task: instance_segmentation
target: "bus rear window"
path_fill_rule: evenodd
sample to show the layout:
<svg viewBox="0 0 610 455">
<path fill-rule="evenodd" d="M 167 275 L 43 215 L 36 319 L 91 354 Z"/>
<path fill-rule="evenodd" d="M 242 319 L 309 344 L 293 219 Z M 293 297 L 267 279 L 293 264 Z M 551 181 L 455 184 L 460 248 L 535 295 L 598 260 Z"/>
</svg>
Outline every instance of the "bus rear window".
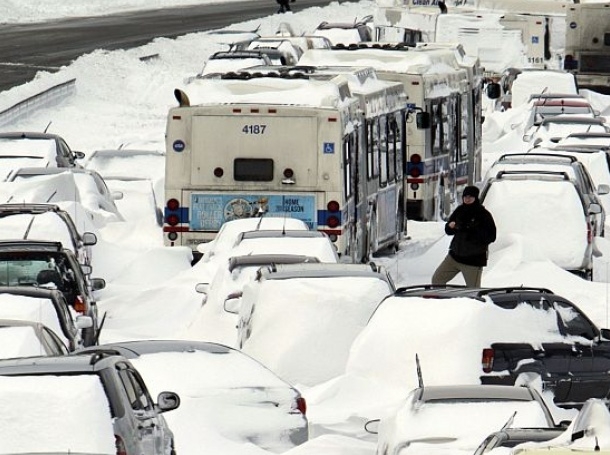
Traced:
<svg viewBox="0 0 610 455">
<path fill-rule="evenodd" d="M 261 181 L 265 182 L 273 180 L 273 159 L 238 158 L 234 160 L 234 181 Z"/>
</svg>

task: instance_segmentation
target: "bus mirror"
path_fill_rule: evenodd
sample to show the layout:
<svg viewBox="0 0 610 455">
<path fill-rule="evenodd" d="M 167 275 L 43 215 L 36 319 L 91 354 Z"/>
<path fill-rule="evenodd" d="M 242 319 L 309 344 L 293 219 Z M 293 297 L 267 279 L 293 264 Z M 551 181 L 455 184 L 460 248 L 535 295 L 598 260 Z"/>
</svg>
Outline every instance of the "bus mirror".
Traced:
<svg viewBox="0 0 610 455">
<path fill-rule="evenodd" d="M 491 99 L 496 99 L 500 98 L 501 94 L 501 89 L 500 84 L 495 82 L 492 82 L 487 85 L 486 90 L 487 97 Z"/>
<path fill-rule="evenodd" d="M 416 125 L 418 129 L 426 129 L 430 128 L 430 114 L 427 112 L 418 112 L 416 115 Z"/>
<path fill-rule="evenodd" d="M 174 95 L 179 104 L 180 107 L 186 107 L 190 106 L 190 101 L 186 93 L 180 89 L 175 89 L 174 91 Z"/>
</svg>

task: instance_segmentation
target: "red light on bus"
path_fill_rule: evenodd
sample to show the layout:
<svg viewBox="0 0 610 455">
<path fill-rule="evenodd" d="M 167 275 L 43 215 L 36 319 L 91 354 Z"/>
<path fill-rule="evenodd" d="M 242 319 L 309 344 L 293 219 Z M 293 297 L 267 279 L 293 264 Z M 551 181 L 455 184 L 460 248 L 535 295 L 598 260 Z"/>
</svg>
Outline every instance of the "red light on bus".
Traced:
<svg viewBox="0 0 610 455">
<path fill-rule="evenodd" d="M 235 113 L 240 113 L 243 111 L 240 109 L 233 109 L 232 112 Z"/>
<path fill-rule="evenodd" d="M 328 122 L 337 122 L 337 118 L 331 117 L 329 119 L 328 117 Z"/>
<path fill-rule="evenodd" d="M 276 114 L 277 113 L 277 109 L 268 109 L 268 113 L 272 114 Z"/>
<path fill-rule="evenodd" d="M 410 158 L 410 162 L 413 164 L 417 164 L 421 163 L 421 156 L 418 154 L 412 154 Z"/>
<path fill-rule="evenodd" d="M 294 175 L 294 171 L 290 168 L 285 168 L 283 172 L 283 176 L 286 178 L 292 178 Z"/>
<path fill-rule="evenodd" d="M 338 212 L 340 208 L 340 206 L 338 202 L 334 200 L 330 201 L 329 201 L 327 205 L 327 210 L 331 212 Z"/>
<path fill-rule="evenodd" d="M 335 216 L 329 216 L 327 219 L 327 225 L 331 228 L 335 228 L 339 226 L 339 218 Z"/>
<path fill-rule="evenodd" d="M 172 120 L 181 120 L 181 116 L 175 115 L 173 117 L 172 115 Z"/>
<path fill-rule="evenodd" d="M 420 85 L 419 81 L 412 81 L 412 85 Z"/>
<path fill-rule="evenodd" d="M 414 178 L 416 178 L 420 176 L 420 172 L 419 169 L 414 167 L 409 171 L 409 175 Z"/>
<path fill-rule="evenodd" d="M 180 204 L 178 200 L 174 198 L 173 198 L 169 200 L 168 200 L 166 204 L 167 208 L 171 211 L 173 211 L 177 210 L 180 206 Z"/>
<path fill-rule="evenodd" d="M 216 167 L 213 172 L 215 177 L 219 178 L 223 176 L 224 172 L 222 168 L 220 167 Z"/>
<path fill-rule="evenodd" d="M 173 214 L 172 215 L 168 215 L 166 218 L 166 222 L 171 226 L 174 226 L 178 224 L 179 222 L 179 218 L 177 215 Z"/>
<path fill-rule="evenodd" d="M 250 112 L 253 113 L 258 113 L 261 111 L 258 109 L 251 109 Z"/>
</svg>

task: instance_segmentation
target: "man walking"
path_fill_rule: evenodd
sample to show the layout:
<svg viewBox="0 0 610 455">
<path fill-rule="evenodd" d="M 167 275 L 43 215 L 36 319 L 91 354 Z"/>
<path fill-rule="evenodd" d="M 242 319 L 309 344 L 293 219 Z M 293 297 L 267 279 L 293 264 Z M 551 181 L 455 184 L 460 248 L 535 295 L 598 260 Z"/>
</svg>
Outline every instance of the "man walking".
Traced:
<svg viewBox="0 0 610 455">
<path fill-rule="evenodd" d="M 284 13 L 288 11 L 291 11 L 290 4 L 290 2 L 291 0 L 276 0 L 276 1 L 280 6 L 278 13 Z"/>
<path fill-rule="evenodd" d="M 445 231 L 447 235 L 453 236 L 449 249 L 449 253 L 437 268 L 432 277 L 432 284 L 446 284 L 461 272 L 467 287 L 480 287 L 483 267 L 487 265 L 488 246 L 496 240 L 496 226 L 492 216 L 479 201 L 479 189 L 475 186 L 467 186 L 462 193 L 462 203 L 450 216 L 445 226 Z"/>
</svg>

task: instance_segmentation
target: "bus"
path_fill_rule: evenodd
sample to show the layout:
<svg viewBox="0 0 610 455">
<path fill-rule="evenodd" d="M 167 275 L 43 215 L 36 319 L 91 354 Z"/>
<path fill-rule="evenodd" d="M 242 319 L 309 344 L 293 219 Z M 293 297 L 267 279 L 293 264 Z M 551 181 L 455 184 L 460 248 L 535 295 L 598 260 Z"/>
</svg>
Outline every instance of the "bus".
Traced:
<svg viewBox="0 0 610 455">
<path fill-rule="evenodd" d="M 478 56 L 490 77 L 499 74 L 508 67 L 548 69 L 559 69 L 564 45 L 565 19 L 567 8 L 573 2 L 566 0 L 509 0 L 505 1 L 491 0 L 480 0 L 473 4 L 462 4 L 458 6 L 449 6 L 444 14 L 441 10 L 436 0 L 406 0 L 400 4 L 389 4 L 383 0 L 378 0 L 375 25 L 377 39 L 382 40 L 392 38 L 415 45 L 410 40 L 419 33 L 420 42 L 461 42 L 469 55 Z"/>
<path fill-rule="evenodd" d="M 418 121 L 416 116 L 408 115 L 406 122 L 406 145 L 404 158 L 405 192 L 405 211 L 408 219 L 426 221 L 445 219 L 457 205 L 459 191 L 465 186 L 473 183 L 479 178 L 482 158 L 481 149 L 481 110 L 480 106 L 481 86 L 478 79 L 482 71 L 475 58 L 472 62 L 458 61 L 455 50 L 448 46 L 434 46 L 430 48 L 414 48 L 386 43 L 358 43 L 357 45 L 335 46 L 330 50 L 308 50 L 298 62 L 303 65 L 370 66 L 375 68 L 380 79 L 402 83 L 407 95 L 407 112 L 427 112 L 430 125 Z M 467 66 L 472 66 L 472 73 L 468 71 Z"/>
<path fill-rule="evenodd" d="M 398 206 L 402 193 L 402 164 L 398 159 L 403 138 L 396 119 L 405 104 L 402 85 L 373 81 L 373 71 L 354 72 L 354 78 L 332 72 L 312 74 L 282 66 L 273 72 L 257 68 L 195 81 L 188 86 L 189 93 L 176 89 L 179 106 L 169 109 L 166 131 L 166 159 L 164 241 L 169 246 L 189 246 L 196 251 L 197 244 L 212 240 L 224 222 L 238 218 L 258 216 L 288 216 L 302 219 L 313 229 L 325 232 L 334 243 L 339 253 L 356 262 L 367 261 L 372 254 L 399 242 L 404 223 Z"/>
<path fill-rule="evenodd" d="M 581 3 L 572 5 L 568 10 L 566 17 L 566 37 L 564 63 L 564 69 L 575 74 L 579 88 L 587 88 L 605 94 L 610 94 L 610 2 L 602 3 Z"/>
</svg>

